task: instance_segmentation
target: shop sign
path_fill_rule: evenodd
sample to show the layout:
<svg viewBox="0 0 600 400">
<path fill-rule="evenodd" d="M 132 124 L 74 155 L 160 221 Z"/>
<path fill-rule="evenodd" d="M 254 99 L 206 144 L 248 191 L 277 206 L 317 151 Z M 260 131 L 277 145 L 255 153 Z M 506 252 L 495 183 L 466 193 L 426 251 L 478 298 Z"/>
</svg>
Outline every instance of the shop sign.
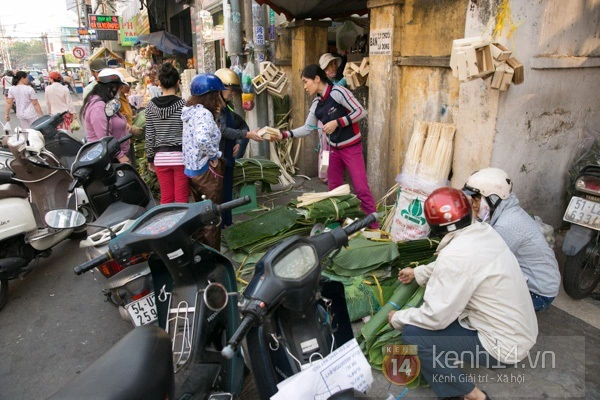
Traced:
<svg viewBox="0 0 600 400">
<path fill-rule="evenodd" d="M 78 28 L 78 34 L 80 42 L 85 43 L 91 40 L 96 40 L 97 38 L 96 31 L 92 29 L 89 29 L 85 27 L 82 27 Z"/>
<path fill-rule="evenodd" d="M 122 46 L 133 46 L 137 40 L 138 36 L 136 33 L 134 24 L 132 20 L 125 22 L 124 23 L 121 19 L 120 40 Z"/>
<path fill-rule="evenodd" d="M 90 29 L 99 30 L 120 30 L 119 21 L 119 17 L 112 15 L 89 15 L 89 25 Z"/>
<path fill-rule="evenodd" d="M 262 26 L 255 26 L 255 44 L 260 46 L 265 44 L 265 34 L 264 27 Z"/>
<path fill-rule="evenodd" d="M 387 28 L 389 29 L 373 30 L 370 31 L 369 46 L 369 55 L 392 55 L 392 32 L 391 28 Z"/>
</svg>

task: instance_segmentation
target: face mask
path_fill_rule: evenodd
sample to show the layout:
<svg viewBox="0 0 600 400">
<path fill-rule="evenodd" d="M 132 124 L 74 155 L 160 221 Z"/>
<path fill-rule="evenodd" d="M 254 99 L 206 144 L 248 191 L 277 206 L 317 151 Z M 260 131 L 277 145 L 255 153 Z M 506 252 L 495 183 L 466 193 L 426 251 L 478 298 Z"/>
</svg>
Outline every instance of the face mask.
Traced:
<svg viewBox="0 0 600 400">
<path fill-rule="evenodd" d="M 482 196 L 480 201 L 479 210 L 477 217 L 481 222 L 488 222 L 490 218 L 490 208 L 487 201 L 486 202 L 486 198 Z"/>
</svg>

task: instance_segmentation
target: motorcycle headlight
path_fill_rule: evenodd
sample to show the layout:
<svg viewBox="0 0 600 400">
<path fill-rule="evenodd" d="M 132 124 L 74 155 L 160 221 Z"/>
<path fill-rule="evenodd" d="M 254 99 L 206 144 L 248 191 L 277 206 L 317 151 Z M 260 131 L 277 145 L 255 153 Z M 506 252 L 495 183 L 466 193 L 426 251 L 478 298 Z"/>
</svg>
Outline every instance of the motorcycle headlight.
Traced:
<svg viewBox="0 0 600 400">
<path fill-rule="evenodd" d="M 309 274 L 317 265 L 317 256 L 315 251 L 312 246 L 305 244 L 300 244 L 275 261 L 272 268 L 274 275 L 279 278 L 284 279 L 289 279 L 298 280 Z"/>
</svg>

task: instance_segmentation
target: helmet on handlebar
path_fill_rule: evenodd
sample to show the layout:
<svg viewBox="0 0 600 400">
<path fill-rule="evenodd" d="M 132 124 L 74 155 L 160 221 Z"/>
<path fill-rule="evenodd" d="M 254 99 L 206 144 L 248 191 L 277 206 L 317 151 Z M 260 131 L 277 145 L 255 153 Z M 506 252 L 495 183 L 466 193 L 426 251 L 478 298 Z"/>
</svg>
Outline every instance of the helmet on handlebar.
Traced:
<svg viewBox="0 0 600 400">
<path fill-rule="evenodd" d="M 472 211 L 471 206 L 465 194 L 460 190 L 449 187 L 443 187 L 433 191 L 429 197 L 425 200 L 424 207 L 424 214 L 434 236 L 442 236 L 449 232 L 458 230 L 470 225 L 472 222 Z"/>
<path fill-rule="evenodd" d="M 492 168 L 490 167 L 474 172 L 468 179 L 462 190 L 468 195 L 475 196 L 479 195 L 484 197 L 490 207 L 490 213 L 493 214 L 494 210 L 498 207 L 502 200 L 507 199 L 512 191 L 512 182 L 507 173 L 499 168 Z"/>
<path fill-rule="evenodd" d="M 192 80 L 190 89 L 191 91 L 191 95 L 196 95 L 200 96 L 210 92 L 217 91 L 227 90 L 220 78 L 214 74 L 208 73 L 204 73 L 195 76 Z"/>
</svg>

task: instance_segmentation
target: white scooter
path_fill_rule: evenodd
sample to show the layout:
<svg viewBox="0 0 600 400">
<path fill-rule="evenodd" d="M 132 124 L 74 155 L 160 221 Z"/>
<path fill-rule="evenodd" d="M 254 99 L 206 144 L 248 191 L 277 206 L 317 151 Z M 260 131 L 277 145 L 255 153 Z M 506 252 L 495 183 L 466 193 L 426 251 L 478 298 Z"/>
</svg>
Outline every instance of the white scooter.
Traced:
<svg viewBox="0 0 600 400">
<path fill-rule="evenodd" d="M 22 278 L 37 266 L 38 260 L 51 254 L 51 248 L 72 234 L 73 229 L 55 229 L 45 225 L 44 214 L 53 209 L 66 207 L 75 209 L 77 203 L 76 199 L 69 195 L 67 189 L 73 180 L 67 168 L 63 166 L 55 155 L 45 149 L 44 136 L 38 130 L 16 128 L 14 134 L 5 135 L 2 139 L 2 147 L 9 150 L 13 158 L 5 157 L 5 164 L 2 170 L 10 179 L 9 183 L 0 184 L 0 309 L 5 305 L 8 298 L 8 280 Z M 69 207 L 69 197 L 74 200 Z"/>
</svg>

